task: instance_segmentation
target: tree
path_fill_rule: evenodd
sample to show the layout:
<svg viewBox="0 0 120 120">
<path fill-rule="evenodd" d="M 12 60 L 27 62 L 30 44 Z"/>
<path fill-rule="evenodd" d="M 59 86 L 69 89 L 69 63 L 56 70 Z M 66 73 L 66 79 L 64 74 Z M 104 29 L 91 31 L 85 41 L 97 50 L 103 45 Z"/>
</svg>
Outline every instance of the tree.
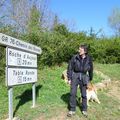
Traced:
<svg viewBox="0 0 120 120">
<path fill-rule="evenodd" d="M 94 30 L 93 27 L 90 27 L 90 29 L 88 33 L 89 38 L 92 40 L 97 39 L 95 38 L 99 38 L 97 37 L 101 35 L 100 34 L 102 31 L 102 29 L 100 29 L 97 31 Z"/>
<path fill-rule="evenodd" d="M 28 21 L 28 31 L 29 33 L 34 32 L 36 32 L 40 30 L 40 24 L 39 17 L 40 19 L 40 14 L 36 6 L 37 5 L 33 5 L 30 11 L 30 17 Z"/>
<path fill-rule="evenodd" d="M 0 3 L 0 7 L 2 7 L 4 5 L 5 1 L 6 0 L 1 0 Z"/>
<path fill-rule="evenodd" d="M 28 40 L 30 43 L 37 45 L 39 42 L 39 40 L 41 32 L 40 16 L 40 13 L 37 7 L 35 6 L 37 5 L 33 5 L 30 11 L 30 16 L 28 22 L 27 32 Z"/>
<path fill-rule="evenodd" d="M 62 35 L 67 36 L 69 32 L 67 28 L 64 24 L 58 24 L 54 27 L 54 31 Z"/>
<path fill-rule="evenodd" d="M 60 21 L 57 15 L 55 15 L 54 18 L 52 29 L 52 31 L 56 32 L 62 35 L 67 36 L 69 31 L 68 30 L 65 24 L 61 23 L 60 22 Z"/>
<path fill-rule="evenodd" d="M 30 19 L 31 10 L 33 7 L 33 5 L 36 6 L 37 9 L 40 14 L 39 20 L 41 24 L 41 26 L 45 26 L 46 24 L 46 22 L 50 21 L 45 19 L 51 18 L 48 15 L 48 1 L 50 0 L 0 0 L 0 12 L 1 10 L 0 17 L 0 23 L 7 25 L 11 25 L 15 27 L 16 32 L 21 33 L 26 33 L 26 32 L 28 29 L 28 23 Z"/>
<path fill-rule="evenodd" d="M 50 11 L 49 7 L 50 1 L 51 0 L 29 0 L 31 5 L 36 5 L 37 8 L 40 13 L 40 17 L 39 20 L 40 18 L 41 27 L 45 29 L 51 29 L 51 28 L 53 21 L 54 13 Z"/>
<path fill-rule="evenodd" d="M 2 17 L 1 22 L 2 20 L 2 24 L 6 26 L 7 25 L 13 26 L 15 31 L 19 33 L 25 33 L 26 31 L 27 23 L 29 16 L 30 9 L 30 5 L 28 0 L 5 0 L 5 2 L 0 3 L 0 5 L 4 4 L 1 8 L 1 14 L 0 14 Z"/>
<path fill-rule="evenodd" d="M 55 31 L 56 26 L 59 24 L 59 19 L 57 15 L 55 15 L 53 19 L 53 24 L 51 29 L 53 30 L 51 31 Z"/>
<path fill-rule="evenodd" d="M 112 11 L 111 15 L 108 17 L 108 21 L 111 28 L 115 31 L 116 35 L 120 35 L 120 8 L 114 8 Z"/>
</svg>

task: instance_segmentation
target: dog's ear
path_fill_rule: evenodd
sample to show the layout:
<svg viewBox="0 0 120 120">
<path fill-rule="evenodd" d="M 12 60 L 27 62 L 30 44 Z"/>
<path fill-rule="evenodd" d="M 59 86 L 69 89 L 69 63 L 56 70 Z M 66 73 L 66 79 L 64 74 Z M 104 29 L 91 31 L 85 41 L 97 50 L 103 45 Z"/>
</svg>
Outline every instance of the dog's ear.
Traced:
<svg viewBox="0 0 120 120">
<path fill-rule="evenodd" d="M 93 88 L 94 87 L 90 84 L 92 83 L 88 83 L 87 88 L 88 90 L 92 90 Z"/>
<path fill-rule="evenodd" d="M 87 86 L 87 89 L 90 89 L 91 88 L 89 83 Z"/>
</svg>

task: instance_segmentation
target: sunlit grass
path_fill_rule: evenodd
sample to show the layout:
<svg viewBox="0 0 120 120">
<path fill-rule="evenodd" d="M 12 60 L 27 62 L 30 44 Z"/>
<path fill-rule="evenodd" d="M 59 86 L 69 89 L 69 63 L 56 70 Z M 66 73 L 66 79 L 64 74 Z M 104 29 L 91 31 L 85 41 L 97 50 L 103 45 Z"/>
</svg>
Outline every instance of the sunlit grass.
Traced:
<svg viewBox="0 0 120 120">
<path fill-rule="evenodd" d="M 32 104 L 31 87 L 33 86 L 30 84 L 13 87 L 13 92 L 14 100 L 13 98 L 14 108 L 14 115 L 22 119 L 23 120 L 34 120 L 35 118 L 39 118 L 43 116 L 44 116 L 45 120 L 49 120 L 51 117 L 58 116 L 60 112 L 64 111 L 64 115 L 66 115 L 68 110 L 67 108 L 69 100 L 69 96 L 70 86 L 65 83 L 61 78 L 62 71 L 66 69 L 67 65 L 63 63 L 63 66 L 59 67 L 58 66 L 52 67 L 51 68 L 47 67 L 42 70 L 38 70 L 38 81 L 36 84 L 37 98 L 36 105 L 35 109 L 31 108 Z M 108 97 L 104 91 L 102 92 L 98 92 L 98 96 L 102 104 L 90 103 L 92 107 L 88 108 L 89 118 L 91 120 L 106 120 L 110 119 L 113 120 L 118 120 L 120 113 L 119 115 L 120 112 L 118 108 L 119 101 L 114 100 L 114 98 Z M 4 119 L 8 117 L 8 102 L 7 87 L 6 87 L 4 82 L 2 82 L 0 86 L 0 120 Z M 73 118 L 76 119 L 79 117 L 84 120 L 84 118 L 81 113 L 78 105 L 77 108 L 77 112 L 75 117 Z M 102 81 L 101 80 L 101 79 L 98 75 L 94 75 L 93 83 Z M 80 96 L 80 92 L 78 92 L 77 96 L 77 100 Z M 100 65 L 96 66 L 99 67 L 99 66 Z M 116 68 L 115 66 L 114 69 Z"/>
</svg>

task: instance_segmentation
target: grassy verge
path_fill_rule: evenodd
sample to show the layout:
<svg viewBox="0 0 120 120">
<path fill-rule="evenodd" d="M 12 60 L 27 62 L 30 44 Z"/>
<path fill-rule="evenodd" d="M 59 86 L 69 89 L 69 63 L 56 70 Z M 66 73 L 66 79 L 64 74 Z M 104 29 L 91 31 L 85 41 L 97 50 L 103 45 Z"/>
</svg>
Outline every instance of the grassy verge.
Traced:
<svg viewBox="0 0 120 120">
<path fill-rule="evenodd" d="M 97 62 L 94 66 L 96 67 L 94 68 L 103 72 L 103 73 L 109 76 L 111 76 L 109 77 L 116 80 L 120 80 L 120 64 L 97 64 Z"/>
<path fill-rule="evenodd" d="M 31 92 L 31 88 L 32 86 L 30 84 L 26 85 L 18 86 L 14 87 L 14 100 L 13 98 L 14 104 L 14 115 L 17 116 L 23 120 L 53 120 L 50 118 L 53 118 L 57 120 L 61 120 L 61 117 L 59 119 L 59 116 L 65 116 L 62 119 L 64 120 L 68 110 L 67 108 L 69 99 L 69 89 L 70 91 L 69 85 L 65 84 L 65 82 L 61 79 L 61 75 L 63 70 L 67 68 L 65 63 L 62 67 L 58 67 L 46 68 L 40 71 L 38 71 L 38 81 L 36 85 L 37 100 L 36 104 L 36 108 L 31 108 L 32 104 Z M 119 118 L 120 112 L 118 107 L 119 101 L 117 101 L 113 98 L 109 97 L 104 93 L 106 92 L 99 92 L 98 94 L 101 102 L 101 106 L 95 103 L 91 103 L 90 102 L 91 106 L 89 109 L 88 107 L 89 119 L 92 120 L 116 120 Z M 8 117 L 8 102 L 7 89 L 5 86 L 4 82 L 1 82 L 0 89 L 0 120 L 2 120 Z M 77 112 L 73 119 L 75 120 L 79 118 L 80 117 L 81 119 L 85 119 L 82 115 L 80 111 L 79 104 L 77 107 Z M 96 82 L 100 81 L 101 79 L 99 76 L 95 75 L 93 81 Z M 80 97 L 80 92 L 78 92 L 77 96 Z"/>
</svg>

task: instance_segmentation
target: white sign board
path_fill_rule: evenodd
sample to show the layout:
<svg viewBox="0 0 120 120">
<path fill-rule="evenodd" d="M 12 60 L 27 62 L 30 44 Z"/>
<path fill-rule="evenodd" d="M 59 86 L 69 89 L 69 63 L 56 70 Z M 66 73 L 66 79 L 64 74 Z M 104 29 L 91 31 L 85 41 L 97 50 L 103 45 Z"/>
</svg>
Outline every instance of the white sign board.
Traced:
<svg viewBox="0 0 120 120">
<path fill-rule="evenodd" d="M 17 39 L 4 34 L 0 33 L 0 44 L 2 44 L 4 46 L 8 46 L 21 49 L 27 51 L 38 54 L 41 54 L 42 51 L 41 48 L 38 47 L 29 43 L 22 41 Z"/>
<path fill-rule="evenodd" d="M 5 68 L 7 69 L 6 72 L 7 72 L 6 75 L 6 82 L 7 86 L 19 85 L 20 84 L 33 83 L 37 81 L 37 69 L 32 69 L 18 68 Z"/>
<path fill-rule="evenodd" d="M 5 65 L 12 66 L 17 66 L 22 67 L 20 66 L 25 67 L 37 67 L 37 55 L 25 52 L 18 50 L 17 50 L 10 48 L 6 48 L 7 50 L 6 49 L 7 53 L 6 54 L 7 58 L 6 56 L 7 61 L 6 62 L 7 64 Z"/>
<path fill-rule="evenodd" d="M 32 88 L 33 108 L 34 106 L 35 108 L 35 82 L 37 82 L 37 54 L 41 54 L 42 51 L 41 48 L 38 47 L 29 43 L 22 41 L 4 34 L 0 33 L 0 45 L 7 47 L 6 50 L 6 85 L 7 85 L 9 89 L 8 90 L 9 110 L 9 120 L 12 120 L 13 118 L 13 106 L 12 99 L 13 95 L 12 90 L 13 89 L 12 86 L 17 85 L 19 85 L 29 83 L 33 83 Z"/>
</svg>

